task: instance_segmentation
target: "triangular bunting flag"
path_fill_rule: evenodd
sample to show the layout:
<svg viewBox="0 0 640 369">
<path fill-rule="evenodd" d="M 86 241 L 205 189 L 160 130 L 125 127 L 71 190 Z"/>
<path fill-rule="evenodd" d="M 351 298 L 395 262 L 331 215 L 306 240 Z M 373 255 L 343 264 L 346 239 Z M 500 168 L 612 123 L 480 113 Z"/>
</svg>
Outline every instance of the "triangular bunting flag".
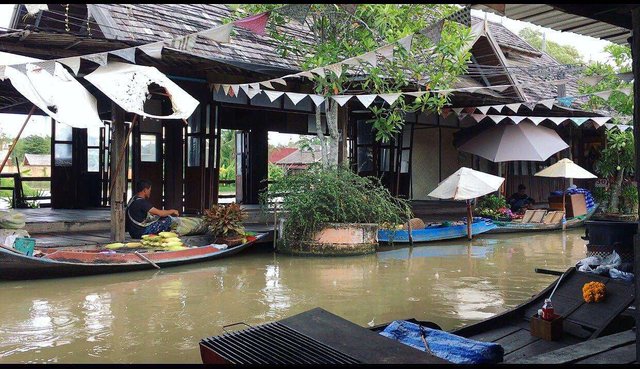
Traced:
<svg viewBox="0 0 640 369">
<path fill-rule="evenodd" d="M 535 109 L 536 103 L 534 102 L 526 102 L 522 104 L 527 108 L 532 111 Z"/>
<path fill-rule="evenodd" d="M 242 84 L 238 86 L 243 90 L 248 96 L 249 86 L 248 84 Z"/>
<path fill-rule="evenodd" d="M 171 46 L 176 49 L 181 50 L 189 51 L 192 50 L 195 45 L 197 38 L 196 34 L 188 34 L 188 35 L 177 37 L 171 40 Z"/>
<path fill-rule="evenodd" d="M 230 43 L 230 34 L 233 27 L 233 23 L 229 23 L 224 25 L 213 28 L 196 33 L 200 36 L 220 43 Z"/>
<path fill-rule="evenodd" d="M 386 58 L 386 59 L 393 60 L 393 52 L 394 46 L 395 45 L 391 44 L 376 49 L 376 53 Z"/>
<path fill-rule="evenodd" d="M 286 16 L 297 21 L 297 22 L 302 24 L 305 20 L 312 4 L 289 4 L 287 5 L 276 9 L 273 11 L 285 16 Z"/>
<path fill-rule="evenodd" d="M 311 72 L 322 77 L 326 77 L 325 76 L 324 68 L 320 67 L 313 69 L 309 72 Z"/>
<path fill-rule="evenodd" d="M 237 84 L 232 84 L 231 83 L 230 88 L 233 93 L 233 96 L 238 96 L 238 93 L 240 89 L 240 86 Z"/>
<path fill-rule="evenodd" d="M 139 49 L 149 56 L 156 59 L 161 59 L 161 55 L 163 46 L 163 42 L 161 41 L 145 45 L 139 46 L 138 49 Z"/>
<path fill-rule="evenodd" d="M 591 86 L 594 86 L 598 84 L 604 77 L 605 76 L 587 76 L 580 78 L 580 80 Z"/>
<path fill-rule="evenodd" d="M 624 88 L 617 90 L 628 96 L 631 94 L 631 89 L 629 86 L 628 88 Z"/>
<path fill-rule="evenodd" d="M 312 73 L 308 71 L 306 71 L 298 73 L 299 76 L 305 77 L 309 79 L 313 79 L 314 76 L 313 73 Z"/>
<path fill-rule="evenodd" d="M 222 88 L 224 92 L 225 95 L 228 95 L 229 93 L 230 85 L 222 84 Z"/>
<path fill-rule="evenodd" d="M 566 117 L 547 117 L 547 119 L 551 120 L 553 122 L 557 125 L 559 125 L 567 119 Z"/>
<path fill-rule="evenodd" d="M 221 86 L 221 85 L 217 83 L 212 83 L 214 84 L 210 84 L 210 88 L 211 87 L 213 92 L 216 93 L 218 92 Z"/>
<path fill-rule="evenodd" d="M 410 51 L 411 47 L 412 41 L 414 34 L 410 34 L 410 35 L 404 37 L 398 40 L 398 42 L 405 50 Z"/>
<path fill-rule="evenodd" d="M 461 113 L 464 108 L 452 108 L 452 109 L 456 114 L 456 115 L 460 116 Z"/>
<path fill-rule="evenodd" d="M 503 120 L 508 116 L 502 115 L 488 115 L 489 118 L 496 124 L 500 123 Z"/>
<path fill-rule="evenodd" d="M 620 124 L 622 125 L 618 125 L 619 130 L 623 132 L 629 129 L 632 129 L 632 126 L 628 125 L 624 125 Z"/>
<path fill-rule="evenodd" d="M 481 107 L 477 107 L 477 108 L 481 113 L 486 115 L 489 110 L 490 110 L 491 106 L 479 106 Z"/>
<path fill-rule="evenodd" d="M 605 122 L 605 126 L 607 130 L 609 130 L 615 127 L 617 127 L 617 125 L 616 124 L 606 123 Z"/>
<path fill-rule="evenodd" d="M 595 125 L 599 126 L 598 127 L 603 125 L 612 118 L 608 117 L 590 117 L 592 118 L 588 118 L 593 121 Z"/>
<path fill-rule="evenodd" d="M 568 96 L 564 97 L 560 97 L 556 98 L 559 104 L 565 107 L 570 107 L 573 102 L 575 99 L 575 97 L 571 96 Z"/>
<path fill-rule="evenodd" d="M 527 119 L 531 121 L 535 125 L 539 125 L 542 121 L 546 119 L 545 117 L 528 116 Z"/>
<path fill-rule="evenodd" d="M 246 92 L 250 100 L 251 99 L 253 98 L 262 92 L 262 90 L 258 89 L 249 88 Z"/>
<path fill-rule="evenodd" d="M 378 95 L 372 94 L 368 94 L 366 95 L 356 95 L 357 99 L 366 107 L 364 108 L 368 108 L 373 101 L 374 101 L 377 96 Z"/>
<path fill-rule="evenodd" d="M 365 62 L 371 64 L 374 68 L 377 64 L 377 57 L 375 51 L 371 51 L 371 52 L 366 53 L 356 57 L 361 63 Z"/>
<path fill-rule="evenodd" d="M 453 109 L 447 107 L 443 108 L 441 113 L 442 117 L 446 119 L 452 112 L 452 110 Z"/>
<path fill-rule="evenodd" d="M 309 96 L 313 101 L 316 106 L 317 107 L 318 107 L 325 101 L 325 97 L 321 95 L 314 94 L 310 94 Z"/>
<path fill-rule="evenodd" d="M 499 112 L 503 112 L 502 111 L 505 106 L 504 104 L 502 105 L 492 105 L 491 108 L 492 108 Z"/>
<path fill-rule="evenodd" d="M 630 82 L 634 79 L 633 72 L 625 72 L 623 73 L 619 73 L 617 74 L 618 78 L 619 78 L 625 82 Z"/>
<path fill-rule="evenodd" d="M 92 54 L 81 56 L 81 58 L 98 64 L 98 65 L 103 66 L 107 64 L 107 53 L 95 53 L 97 54 Z"/>
<path fill-rule="evenodd" d="M 595 93 L 593 94 L 595 95 L 602 98 L 606 100 L 608 100 L 608 99 L 612 92 L 611 90 L 605 90 L 607 91 L 603 91 Z"/>
<path fill-rule="evenodd" d="M 514 124 L 518 124 L 527 117 L 525 116 L 509 116 L 509 117 L 513 122 Z"/>
<path fill-rule="evenodd" d="M 49 74 L 54 75 L 55 71 L 55 61 L 53 60 L 49 60 L 42 62 L 34 63 L 32 64 L 44 70 L 49 73 Z"/>
<path fill-rule="evenodd" d="M 260 89 L 260 83 L 250 83 L 249 86 L 250 88 L 255 89 Z"/>
<path fill-rule="evenodd" d="M 388 94 L 379 94 L 380 97 L 386 101 L 389 105 L 393 105 L 393 103 L 403 94 L 399 93 L 390 93 Z"/>
<path fill-rule="evenodd" d="M 430 39 L 431 41 L 434 45 L 438 43 L 440 41 L 441 37 L 442 30 L 444 22 L 444 19 L 439 20 L 436 24 L 428 26 L 418 32 Z"/>
<path fill-rule="evenodd" d="M 80 67 L 80 63 L 81 63 L 80 57 L 67 57 L 69 58 L 58 59 L 59 62 L 69 67 L 72 71 L 74 75 L 77 75 Z"/>
<path fill-rule="evenodd" d="M 571 117 L 570 120 L 572 120 L 574 123 L 575 124 L 579 126 L 583 124 L 589 118 L 579 117 Z"/>
<path fill-rule="evenodd" d="M 487 116 L 483 114 L 471 114 L 471 115 L 476 122 L 479 122 Z"/>
<path fill-rule="evenodd" d="M 108 52 L 109 54 L 117 56 L 131 63 L 135 64 L 135 53 L 136 47 L 131 47 L 133 48 L 128 48 L 110 51 Z"/>
<path fill-rule="evenodd" d="M 468 114 L 471 114 L 475 112 L 476 108 L 474 107 L 466 107 L 462 110 Z"/>
<path fill-rule="evenodd" d="M 284 79 L 280 78 L 276 78 L 268 81 L 272 83 L 277 83 L 283 85 L 283 86 L 287 86 L 287 82 Z"/>
<path fill-rule="evenodd" d="M 419 97 L 423 95 L 428 93 L 430 91 L 418 91 L 414 92 L 405 92 L 402 94 L 407 95 L 408 95 L 416 97 Z"/>
<path fill-rule="evenodd" d="M 2 80 L 2 81 L 6 78 L 5 75 L 6 66 L 4 65 L 0 65 L 0 80 Z"/>
<path fill-rule="evenodd" d="M 273 87 L 270 81 L 262 81 L 264 82 L 259 82 L 259 84 L 267 88 L 269 88 L 273 89 Z"/>
<path fill-rule="evenodd" d="M 513 112 L 513 113 L 517 113 L 518 111 L 518 110 L 522 104 L 520 103 L 515 103 L 511 104 L 507 104 L 504 106 Z"/>
<path fill-rule="evenodd" d="M 341 107 L 354 95 L 336 95 L 331 97 L 334 99 Z"/>
<path fill-rule="evenodd" d="M 552 109 L 555 102 L 555 99 L 545 99 L 547 100 L 542 100 L 538 102 L 540 104 L 548 108 L 548 109 Z"/>
<path fill-rule="evenodd" d="M 26 63 L 22 63 L 20 64 L 15 64 L 6 66 L 14 69 L 21 73 L 26 75 L 27 71 L 27 65 Z M 6 68 L 5 70 L 5 75 L 6 73 Z"/>
<path fill-rule="evenodd" d="M 361 59 L 360 59 L 356 57 L 352 57 L 344 60 L 341 62 L 344 64 L 352 66 L 357 66 L 361 65 Z"/>
<path fill-rule="evenodd" d="M 309 95 L 301 93 L 286 92 L 287 97 L 291 100 L 294 105 L 296 105 L 303 99 Z"/>
<path fill-rule="evenodd" d="M 263 90 L 267 95 L 270 101 L 273 102 L 285 93 L 281 91 L 271 91 Z"/>
<path fill-rule="evenodd" d="M 502 92 L 512 86 L 492 86 L 488 87 L 488 88 L 497 92 Z"/>
<path fill-rule="evenodd" d="M 265 13 L 258 14 L 253 16 L 238 20 L 234 22 L 235 25 L 249 30 L 259 35 L 265 35 L 265 31 L 268 19 L 269 19 L 270 12 L 263 12 Z"/>
<path fill-rule="evenodd" d="M 336 64 L 332 64 L 325 67 L 328 70 L 332 71 L 338 78 L 341 76 L 342 72 L 342 67 L 340 63 L 334 63 Z"/>
</svg>

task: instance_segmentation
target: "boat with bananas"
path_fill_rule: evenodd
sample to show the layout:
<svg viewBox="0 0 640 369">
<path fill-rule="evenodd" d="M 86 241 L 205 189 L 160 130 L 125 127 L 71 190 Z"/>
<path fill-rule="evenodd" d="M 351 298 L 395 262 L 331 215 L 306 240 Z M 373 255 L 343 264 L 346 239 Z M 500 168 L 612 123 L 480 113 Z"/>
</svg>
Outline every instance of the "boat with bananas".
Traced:
<svg viewBox="0 0 640 369">
<path fill-rule="evenodd" d="M 497 226 L 487 232 L 492 234 L 497 233 L 529 232 L 538 231 L 543 231 L 562 230 L 562 222 L 550 223 L 550 224 L 542 222 L 535 223 L 529 222 L 525 223 L 516 221 L 507 221 L 493 220 L 493 223 Z M 583 226 L 587 220 L 591 218 L 596 211 L 597 206 L 594 206 L 585 214 L 579 216 L 567 218 L 565 224 L 565 229 L 575 228 Z"/>
<path fill-rule="evenodd" d="M 264 233 L 247 234 L 241 245 L 230 247 L 225 245 L 215 244 L 188 247 L 183 244 L 174 232 L 160 232 L 160 234 L 147 236 L 141 242 L 115 243 L 98 247 L 94 249 L 45 248 L 17 249 L 0 244 L 0 279 L 17 280 L 66 277 L 125 272 L 151 269 L 155 269 L 207 261 L 230 256 L 238 253 L 249 248 L 268 234 Z"/>
</svg>

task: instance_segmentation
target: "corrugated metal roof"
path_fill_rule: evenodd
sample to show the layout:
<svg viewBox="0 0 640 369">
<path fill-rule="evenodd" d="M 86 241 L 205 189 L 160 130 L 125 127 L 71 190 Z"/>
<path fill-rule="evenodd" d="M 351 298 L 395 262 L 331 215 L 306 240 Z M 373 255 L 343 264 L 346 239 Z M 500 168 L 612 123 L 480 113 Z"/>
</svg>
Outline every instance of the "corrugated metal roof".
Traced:
<svg viewBox="0 0 640 369">
<path fill-rule="evenodd" d="M 51 155 L 49 154 L 31 154 L 25 153 L 24 158 L 24 165 L 37 166 L 50 166 L 51 164 Z"/>
<path fill-rule="evenodd" d="M 505 4 L 504 16 L 511 19 L 523 21 L 560 31 L 571 32 L 610 41 L 619 44 L 627 44 L 627 40 L 631 35 L 630 27 L 622 27 L 627 23 L 622 19 L 616 20 L 616 14 L 624 10 L 626 6 L 634 6 L 634 4 L 586 4 Z M 562 10 L 563 7 L 581 7 L 586 16 L 571 14 Z M 471 4 L 473 8 L 488 11 L 495 12 L 493 8 L 483 4 Z M 605 13 L 609 13 L 608 18 L 609 22 L 595 19 L 599 18 L 605 19 Z M 589 14 L 591 7 L 600 11 L 593 11 Z M 596 18 L 592 19 L 591 14 Z"/>
</svg>

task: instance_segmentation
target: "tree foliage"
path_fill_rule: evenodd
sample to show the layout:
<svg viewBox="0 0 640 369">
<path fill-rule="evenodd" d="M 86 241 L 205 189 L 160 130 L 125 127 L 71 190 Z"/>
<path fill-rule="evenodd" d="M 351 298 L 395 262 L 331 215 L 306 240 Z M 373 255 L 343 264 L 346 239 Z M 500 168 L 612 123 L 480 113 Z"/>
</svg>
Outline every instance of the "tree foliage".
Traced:
<svg viewBox="0 0 640 369">
<path fill-rule="evenodd" d="M 548 54 L 561 64 L 581 64 L 583 61 L 583 57 L 575 47 L 570 45 L 563 45 L 549 40 L 545 40 L 545 52 Z M 528 27 L 526 27 L 519 31 L 519 36 L 536 49 L 542 50 L 543 36 L 542 32 Z"/>
<path fill-rule="evenodd" d="M 32 154 L 51 154 L 51 140 L 50 136 L 29 135 L 29 136 L 22 138 L 17 141 L 15 149 L 13 150 L 12 157 L 17 158 L 19 162 L 23 162 L 25 153 Z"/>
</svg>

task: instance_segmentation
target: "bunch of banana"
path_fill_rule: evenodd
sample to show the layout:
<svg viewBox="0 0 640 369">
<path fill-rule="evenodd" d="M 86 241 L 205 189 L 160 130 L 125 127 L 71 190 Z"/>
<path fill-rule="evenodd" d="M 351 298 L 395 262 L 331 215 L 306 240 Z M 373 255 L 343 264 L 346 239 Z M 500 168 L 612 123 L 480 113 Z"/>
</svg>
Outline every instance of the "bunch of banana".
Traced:
<svg viewBox="0 0 640 369">
<path fill-rule="evenodd" d="M 163 251 L 177 251 L 187 249 L 180 240 L 175 233 L 171 232 L 161 232 L 157 235 L 142 235 L 142 245 L 149 248 L 160 249 Z"/>
</svg>

